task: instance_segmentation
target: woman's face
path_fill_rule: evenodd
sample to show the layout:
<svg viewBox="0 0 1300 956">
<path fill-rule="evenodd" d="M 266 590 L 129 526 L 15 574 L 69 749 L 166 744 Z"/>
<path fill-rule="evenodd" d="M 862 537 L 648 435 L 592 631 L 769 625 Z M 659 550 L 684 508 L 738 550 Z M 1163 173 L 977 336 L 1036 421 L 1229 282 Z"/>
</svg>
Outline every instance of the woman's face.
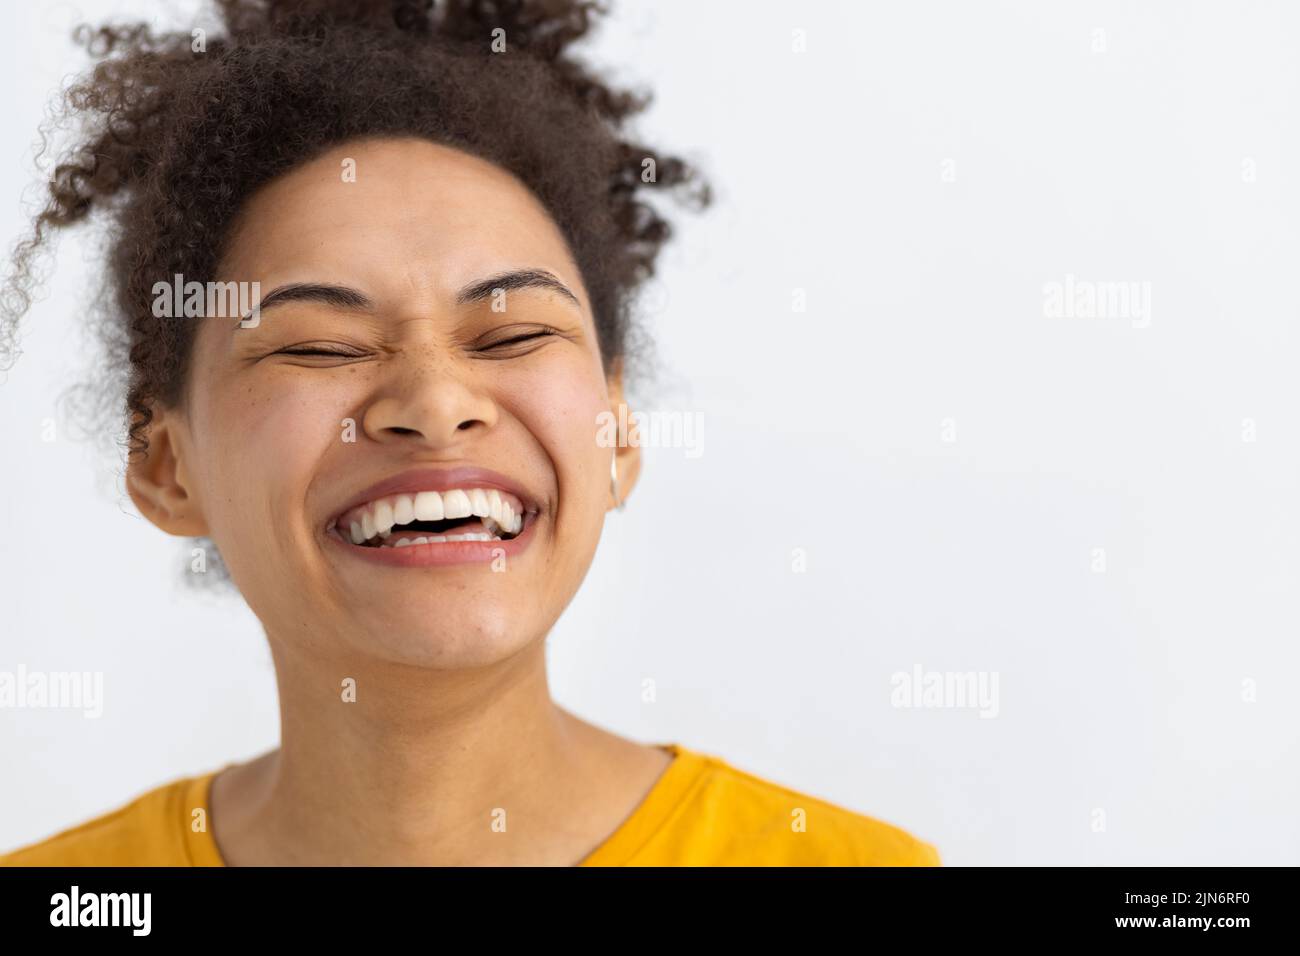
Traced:
<svg viewBox="0 0 1300 956">
<path fill-rule="evenodd" d="M 350 142 L 287 174 L 260 190 L 242 210 L 217 278 L 259 284 L 263 307 L 255 325 L 230 319 L 204 319 L 195 344 L 184 412 L 165 411 L 159 426 L 175 459 L 176 533 L 211 535 L 245 598 L 273 637 L 322 656 L 353 658 L 359 652 L 402 663 L 451 668 L 490 664 L 545 636 L 578 587 L 590 563 L 609 506 L 611 447 L 597 441 L 598 419 L 622 401 L 615 382 L 606 383 L 586 289 L 556 225 L 528 189 L 501 168 L 459 151 L 413 139 Z M 508 533 L 509 516 L 494 511 L 498 499 L 522 511 L 523 532 L 514 539 L 393 544 L 422 538 Z M 634 476 L 630 449 L 619 449 L 624 492 Z M 417 525 L 404 533 L 400 519 L 433 521 L 459 525 Z M 491 515 L 462 515 L 484 501 Z"/>
</svg>

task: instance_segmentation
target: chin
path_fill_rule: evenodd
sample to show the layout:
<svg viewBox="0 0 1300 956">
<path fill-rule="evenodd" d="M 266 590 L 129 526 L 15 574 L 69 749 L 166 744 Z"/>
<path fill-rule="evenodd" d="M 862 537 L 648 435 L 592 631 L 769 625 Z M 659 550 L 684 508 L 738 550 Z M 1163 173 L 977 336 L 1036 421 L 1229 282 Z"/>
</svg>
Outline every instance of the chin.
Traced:
<svg viewBox="0 0 1300 956">
<path fill-rule="evenodd" d="M 382 615 L 382 620 L 350 629 L 344 636 L 356 651 L 391 663 L 439 669 L 467 669 L 494 665 L 524 650 L 538 634 L 537 630 L 524 626 L 518 616 L 509 614 L 504 608 L 493 608 L 479 604 L 472 613 L 439 613 L 432 607 L 424 614 Z M 462 600 L 472 603 L 475 599 L 461 591 Z"/>
</svg>

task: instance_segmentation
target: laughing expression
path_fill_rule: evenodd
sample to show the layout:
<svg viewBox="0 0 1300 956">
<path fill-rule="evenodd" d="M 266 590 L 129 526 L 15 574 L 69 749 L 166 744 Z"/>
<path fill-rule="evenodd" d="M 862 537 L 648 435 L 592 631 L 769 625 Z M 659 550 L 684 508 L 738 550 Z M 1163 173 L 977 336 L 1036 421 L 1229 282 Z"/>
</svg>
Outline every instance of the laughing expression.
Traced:
<svg viewBox="0 0 1300 956">
<path fill-rule="evenodd" d="M 463 669 L 498 662 L 545 636 L 578 588 L 594 555 L 610 497 L 611 449 L 597 442 L 597 420 L 621 401 L 620 382 L 605 374 L 586 290 L 561 231 L 532 193 L 504 169 L 460 151 L 411 138 L 349 142 L 280 177 L 258 191 L 240 211 L 217 278 L 261 284 L 261 321 L 248 328 L 228 319 L 205 319 L 196 339 L 183 408 L 164 414 L 186 533 L 211 535 L 238 587 L 275 642 L 319 657 L 368 655 L 395 663 Z M 618 448 L 624 493 L 635 475 Z M 339 176 L 345 159 L 355 161 L 355 182 Z"/>
</svg>

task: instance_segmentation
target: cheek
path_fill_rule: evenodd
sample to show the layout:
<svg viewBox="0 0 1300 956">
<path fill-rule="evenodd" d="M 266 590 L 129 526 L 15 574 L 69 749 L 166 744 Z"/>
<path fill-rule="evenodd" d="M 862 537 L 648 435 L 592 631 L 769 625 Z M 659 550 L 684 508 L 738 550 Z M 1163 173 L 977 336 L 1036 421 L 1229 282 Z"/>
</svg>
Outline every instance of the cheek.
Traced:
<svg viewBox="0 0 1300 956">
<path fill-rule="evenodd" d="M 345 436 L 342 423 L 357 378 L 346 369 L 327 374 L 316 371 L 284 368 L 267 375 L 246 378 L 238 387 L 213 382 L 206 394 L 208 398 L 195 409 L 196 438 L 203 467 L 202 485 L 210 523 L 218 527 L 246 527 L 252 522 L 267 530 L 273 520 L 282 528 L 286 517 L 300 513 L 302 508 L 288 509 L 289 502 L 300 502 L 322 456 Z"/>
<path fill-rule="evenodd" d="M 603 522 L 609 484 L 609 465 L 614 449 L 602 447 L 597 442 L 600 415 L 609 413 L 609 399 L 604 377 L 598 362 L 594 365 L 586 357 L 566 363 L 538 363 L 537 367 L 513 373 L 500 392 L 510 411 L 534 437 L 553 469 L 556 486 L 556 534 L 576 559 L 594 549 Z"/>
</svg>

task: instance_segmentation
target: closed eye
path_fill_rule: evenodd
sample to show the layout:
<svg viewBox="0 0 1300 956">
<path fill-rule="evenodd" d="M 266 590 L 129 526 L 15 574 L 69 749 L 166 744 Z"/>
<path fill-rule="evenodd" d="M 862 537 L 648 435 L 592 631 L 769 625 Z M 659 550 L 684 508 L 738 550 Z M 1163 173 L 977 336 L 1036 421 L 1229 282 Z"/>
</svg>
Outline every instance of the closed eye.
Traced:
<svg viewBox="0 0 1300 956">
<path fill-rule="evenodd" d="M 517 336 L 493 344 L 487 347 L 492 348 L 526 341 L 548 335 L 555 334 L 556 330 L 548 328 Z"/>
<path fill-rule="evenodd" d="M 339 348 L 330 348 L 322 346 L 307 345 L 303 346 L 294 346 L 278 350 L 274 354 L 317 357 L 340 358 L 357 358 L 362 357 L 367 353 L 357 350 L 347 350 Z"/>
<path fill-rule="evenodd" d="M 517 335 L 495 342 L 480 346 L 478 351 L 485 352 L 510 351 L 515 350 L 520 346 L 558 334 L 558 330 L 547 326 L 523 334 Z"/>
</svg>

